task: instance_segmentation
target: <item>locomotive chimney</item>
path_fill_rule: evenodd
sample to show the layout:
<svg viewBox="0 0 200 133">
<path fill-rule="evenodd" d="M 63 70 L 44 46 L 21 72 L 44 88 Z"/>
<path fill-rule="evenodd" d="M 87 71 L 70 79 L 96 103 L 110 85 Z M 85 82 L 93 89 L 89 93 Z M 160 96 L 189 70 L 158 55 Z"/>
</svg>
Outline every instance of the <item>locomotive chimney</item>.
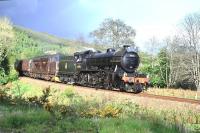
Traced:
<svg viewBox="0 0 200 133">
<path fill-rule="evenodd" d="M 129 45 L 123 45 L 123 48 L 126 49 L 131 46 Z"/>
<path fill-rule="evenodd" d="M 115 49 L 111 48 L 108 48 L 107 51 L 107 53 L 110 53 L 115 52 Z"/>
</svg>

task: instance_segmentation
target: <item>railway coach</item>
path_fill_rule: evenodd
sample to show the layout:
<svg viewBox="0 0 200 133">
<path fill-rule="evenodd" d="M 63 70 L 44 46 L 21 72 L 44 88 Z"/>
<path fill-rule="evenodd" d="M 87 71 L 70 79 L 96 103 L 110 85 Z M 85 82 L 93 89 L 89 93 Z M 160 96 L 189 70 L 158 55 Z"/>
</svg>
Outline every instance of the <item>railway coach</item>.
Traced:
<svg viewBox="0 0 200 133">
<path fill-rule="evenodd" d="M 73 78 L 72 78 L 75 71 L 74 63 L 74 59 L 73 56 L 66 56 L 62 54 L 55 54 L 51 55 L 48 55 L 37 57 L 30 59 L 16 61 L 15 66 L 18 72 L 19 70 L 20 75 L 26 76 L 34 78 L 49 80 L 61 82 L 73 82 Z"/>
</svg>

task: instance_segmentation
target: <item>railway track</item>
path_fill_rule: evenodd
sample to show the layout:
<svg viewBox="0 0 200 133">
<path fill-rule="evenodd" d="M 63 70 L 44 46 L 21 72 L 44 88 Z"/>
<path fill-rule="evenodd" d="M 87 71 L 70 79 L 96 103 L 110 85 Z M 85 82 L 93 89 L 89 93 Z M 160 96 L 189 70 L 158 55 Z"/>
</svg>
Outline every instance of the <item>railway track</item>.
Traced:
<svg viewBox="0 0 200 133">
<path fill-rule="evenodd" d="M 121 92 L 117 90 L 108 90 L 93 88 L 91 89 L 95 89 L 103 91 L 111 91 L 115 93 L 120 93 L 126 95 L 130 95 L 142 97 L 145 97 L 157 99 L 167 100 L 171 101 L 182 102 L 193 104 L 199 104 L 200 106 L 200 100 L 190 99 L 177 97 L 169 96 L 165 96 L 159 95 L 149 94 L 145 92 L 143 92 L 138 94 L 134 94 L 130 92 Z M 84 87 L 80 86 L 83 88 L 87 88 L 89 87 Z"/>
<path fill-rule="evenodd" d="M 194 104 L 199 104 L 200 106 L 200 100 L 190 99 L 175 97 L 171 96 L 167 96 L 155 95 L 146 93 L 142 93 L 140 94 L 139 95 L 139 96 L 144 97 L 146 97 L 158 99 L 167 100 L 180 102 L 184 102 Z"/>
<path fill-rule="evenodd" d="M 99 91 L 108 91 L 114 93 L 118 93 L 118 94 L 120 93 L 124 95 L 130 95 L 142 97 L 146 97 L 150 98 L 159 99 L 173 101 L 182 102 L 194 104 L 199 104 L 200 106 L 200 100 L 190 99 L 177 97 L 169 96 L 165 96 L 159 95 L 149 94 L 145 92 L 140 93 L 138 94 L 134 94 L 130 92 L 121 92 L 118 90 L 107 90 L 96 88 L 92 88 L 88 87 L 78 86 L 79 88 L 86 89 L 90 88 L 91 89 L 95 89 Z"/>
<path fill-rule="evenodd" d="M 128 92 L 121 92 L 117 90 L 106 90 L 98 88 L 87 87 L 74 85 L 76 87 L 80 89 L 84 89 L 89 90 L 93 89 L 93 91 L 96 90 L 96 91 L 107 92 L 111 92 L 115 94 L 129 95 L 133 96 L 144 97 L 158 99 L 172 101 L 187 103 L 193 104 L 200 105 L 200 100 L 190 99 L 176 97 L 170 96 L 163 96 L 159 95 L 149 94 L 145 92 L 139 93 L 140 94 L 135 94 Z M 20 78 L 25 78 L 29 80 L 42 82 L 44 83 L 48 83 L 47 86 L 52 85 L 57 85 L 61 86 L 60 85 L 64 87 L 67 84 L 62 83 L 47 81 L 38 79 L 34 79 L 26 77 L 22 77 Z"/>
</svg>

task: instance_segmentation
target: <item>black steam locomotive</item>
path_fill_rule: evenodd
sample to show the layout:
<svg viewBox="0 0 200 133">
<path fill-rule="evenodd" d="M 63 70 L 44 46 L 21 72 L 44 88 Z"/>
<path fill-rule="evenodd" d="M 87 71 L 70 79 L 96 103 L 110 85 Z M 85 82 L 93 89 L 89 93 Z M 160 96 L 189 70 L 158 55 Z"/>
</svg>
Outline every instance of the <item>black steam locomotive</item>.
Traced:
<svg viewBox="0 0 200 133">
<path fill-rule="evenodd" d="M 130 82 L 126 81 L 126 82 L 122 79 L 130 73 L 135 77 L 137 76 L 136 69 L 138 68 L 140 60 L 138 55 L 136 51 L 132 47 L 128 46 L 124 46 L 124 47 L 116 51 L 115 49 L 110 48 L 104 53 L 97 51 L 93 51 L 89 50 L 82 52 L 78 52 L 74 53 L 74 56 L 67 56 L 59 54 L 43 56 L 27 60 L 21 60 L 16 62 L 15 66 L 21 75 L 30 76 L 28 77 L 38 78 L 63 82 L 67 83 L 71 83 L 83 86 L 87 86 L 92 87 L 108 89 L 120 89 L 120 91 L 130 91 L 136 93 L 141 92 L 145 84 L 139 82 L 139 80 L 134 81 Z"/>
</svg>

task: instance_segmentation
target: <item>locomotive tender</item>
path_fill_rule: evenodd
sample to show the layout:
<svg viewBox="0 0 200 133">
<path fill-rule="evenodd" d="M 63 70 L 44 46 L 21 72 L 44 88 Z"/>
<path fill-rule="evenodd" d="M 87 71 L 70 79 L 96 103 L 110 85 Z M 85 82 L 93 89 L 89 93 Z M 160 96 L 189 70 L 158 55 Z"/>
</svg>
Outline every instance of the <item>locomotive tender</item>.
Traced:
<svg viewBox="0 0 200 133">
<path fill-rule="evenodd" d="M 138 55 L 136 51 L 130 46 L 127 45 L 122 48 L 116 51 L 115 49 L 110 48 L 104 53 L 97 51 L 93 51 L 89 50 L 81 52 L 74 53 L 74 56 L 67 56 L 60 54 L 42 56 L 27 60 L 20 60 L 15 63 L 15 67 L 18 72 L 22 75 L 27 76 L 34 78 L 57 81 L 85 86 L 109 89 L 111 90 L 116 88 L 122 91 L 130 91 L 136 93 L 141 92 L 147 83 L 142 83 L 138 80 L 131 81 L 127 80 L 127 74 L 131 74 L 133 78 L 137 76 L 136 68 L 137 69 L 140 61 Z"/>
</svg>

